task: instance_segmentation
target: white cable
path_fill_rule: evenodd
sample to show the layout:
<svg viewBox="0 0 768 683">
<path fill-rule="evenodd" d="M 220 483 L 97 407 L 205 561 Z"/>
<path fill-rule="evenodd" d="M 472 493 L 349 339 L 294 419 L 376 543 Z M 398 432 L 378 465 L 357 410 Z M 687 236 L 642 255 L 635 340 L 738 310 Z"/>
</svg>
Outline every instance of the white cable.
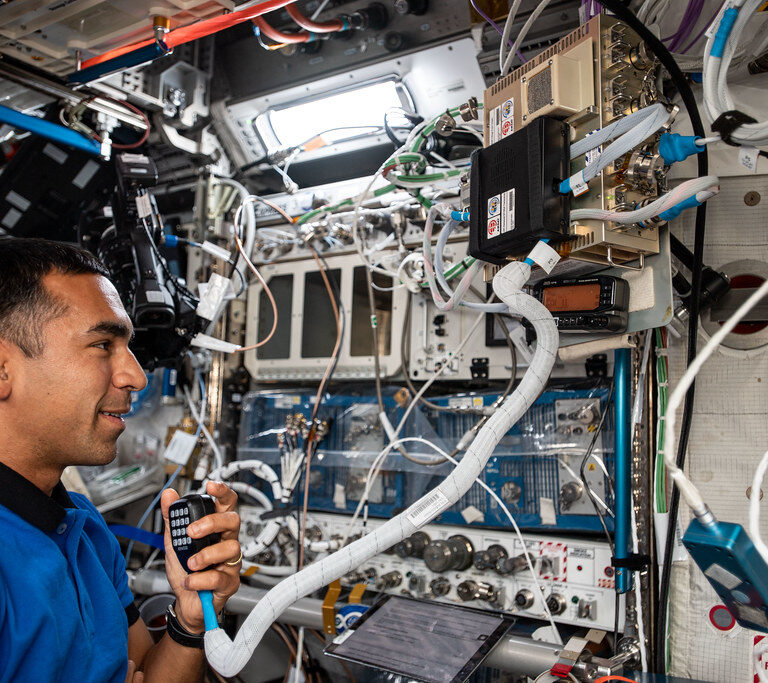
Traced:
<svg viewBox="0 0 768 683">
<path fill-rule="evenodd" d="M 509 520 L 521 545 L 526 562 L 536 589 L 537 595 L 541 595 L 545 614 L 560 645 L 562 643 L 558 629 L 544 597 L 544 590 L 538 580 L 538 576 L 528 550 L 528 546 L 514 517 L 504 502 L 481 478 L 477 477 L 474 482 L 486 491 L 500 507 Z M 435 444 L 421 437 L 405 437 L 399 440 L 400 443 L 417 442 L 426 445 L 436 451 L 440 456 L 457 467 L 460 462 Z"/>
<path fill-rule="evenodd" d="M 593 219 L 624 224 L 631 224 L 644 222 L 656 217 L 680 203 L 693 197 L 700 203 L 707 200 L 719 192 L 719 177 L 710 175 L 685 181 L 668 193 L 641 208 L 629 211 L 615 211 L 599 209 L 575 209 L 570 212 L 570 220 L 575 221 L 589 219 Z"/>
<path fill-rule="evenodd" d="M 531 268 L 525 261 L 506 264 L 494 277 L 493 286 L 496 295 L 507 304 L 512 315 L 526 318 L 534 326 L 537 342 L 533 358 L 519 384 L 482 427 L 457 467 L 434 489 L 423 496 L 403 512 L 388 521 L 374 531 L 286 579 L 269 591 L 248 616 L 233 641 L 222 628 L 218 628 L 205 632 L 205 646 L 207 659 L 214 669 L 225 677 L 235 676 L 245 666 L 269 627 L 291 604 L 355 569 L 371 558 L 409 536 L 459 500 L 482 472 L 496 445 L 534 402 L 546 385 L 556 358 L 559 341 L 557 328 L 550 312 L 534 298 L 521 290 L 530 277 Z"/>
<path fill-rule="evenodd" d="M 433 206 L 428 215 L 424 230 L 423 246 L 425 263 L 425 273 L 435 305 L 442 310 L 450 310 L 443 307 L 442 298 L 438 293 L 439 298 L 435 297 L 434 278 L 449 296 L 449 301 L 453 301 L 452 307 L 460 306 L 487 312 L 506 313 L 506 306 L 502 303 L 484 303 L 463 301 L 463 297 L 480 265 L 476 260 L 463 277 L 456 291 L 452 290 L 445 278 L 444 272 L 443 253 L 448 239 L 457 226 L 457 222 L 452 219 L 445 224 L 440 232 L 435 248 L 435 257 L 434 268 L 431 268 L 429 242 L 431 235 L 434 216 L 438 209 Z"/>
<path fill-rule="evenodd" d="M 705 346 L 691 363 L 670 396 L 664 419 L 666 427 L 664 450 L 665 462 L 669 475 L 678 486 L 682 495 L 698 518 L 707 514 L 707 508 L 699 491 L 675 462 L 675 431 L 676 413 L 684 398 L 685 394 L 703 365 L 725 338 L 748 312 L 768 293 L 768 279 L 734 312 L 734 313 L 709 340 Z"/>
<path fill-rule="evenodd" d="M 709 121 L 713 122 L 723 113 L 737 108 L 731 95 L 727 82 L 728 69 L 736 52 L 742 32 L 748 22 L 752 21 L 762 0 L 735 0 L 731 5 L 739 11 L 729 34 L 721 56 L 712 55 L 713 48 L 721 44 L 720 28 L 712 33 L 706 43 L 703 66 L 703 78 L 704 108 Z M 768 144 L 768 119 L 752 123 L 745 123 L 736 128 L 731 137 L 734 142 L 742 145 L 759 146 Z M 727 18 L 728 10 L 720 19 L 719 27 Z"/>
<path fill-rule="evenodd" d="M 501 69 L 500 78 L 506 75 L 510 68 L 517 51 L 523 43 L 532 25 L 547 6 L 550 0 L 541 0 L 520 30 L 516 38 L 505 59 Z M 502 46 L 504 43 L 504 39 L 502 39 Z"/>
<path fill-rule="evenodd" d="M 246 188 L 242 184 L 235 180 L 224 177 L 216 177 L 217 181 L 222 184 L 227 185 L 237 190 L 241 197 L 241 205 L 237 213 L 241 213 L 244 208 L 245 214 L 244 237 L 243 241 L 245 254 L 251 255 L 253 251 L 256 238 L 256 220 L 255 211 L 253 205 L 247 201 L 250 194 Z M 235 267 L 245 273 L 246 262 L 242 254 L 238 259 Z"/>
<path fill-rule="evenodd" d="M 766 563 L 768 563 L 768 547 L 763 540 L 760 531 L 759 523 L 760 513 L 760 504 L 762 484 L 768 467 L 768 451 L 765 452 L 755 472 L 752 483 L 749 510 L 749 532 L 755 546 L 760 553 Z"/>
<path fill-rule="evenodd" d="M 411 400 L 392 435 L 389 443 L 377 456 L 370 465 L 363 492 L 356 508 L 346 527 L 341 543 L 342 547 L 346 542 L 357 519 L 367 500 L 373 485 L 387 456 L 399 444 L 398 437 L 411 413 L 427 390 L 448 366 L 448 358 L 458 355 L 479 326 L 485 319 L 485 313 L 480 313 L 472 326 L 455 350 L 449 353 L 439 367 L 415 395 Z"/>
<path fill-rule="evenodd" d="M 189 394 L 188 388 L 184 386 L 184 393 L 188 404 L 188 408 L 193 418 L 199 425 L 203 434 L 204 434 L 214 454 L 214 468 L 221 468 L 224 464 L 224 458 L 218 445 L 208 429 L 201 420 L 201 417 L 194 405 Z"/>
<path fill-rule="evenodd" d="M 511 29 L 522 1 L 523 0 L 514 0 L 513 4 L 509 11 L 502 34 L 499 52 L 499 63 L 500 77 L 504 75 L 503 69 L 507 55 L 506 47 L 511 34 Z"/>
</svg>

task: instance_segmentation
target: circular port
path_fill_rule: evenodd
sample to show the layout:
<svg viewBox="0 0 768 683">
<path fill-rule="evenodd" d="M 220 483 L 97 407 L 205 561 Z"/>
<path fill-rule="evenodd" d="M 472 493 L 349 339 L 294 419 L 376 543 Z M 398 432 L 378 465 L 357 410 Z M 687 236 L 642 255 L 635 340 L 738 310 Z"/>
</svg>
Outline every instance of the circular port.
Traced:
<svg viewBox="0 0 768 683">
<path fill-rule="evenodd" d="M 533 592 L 527 589 L 522 589 L 515 595 L 514 600 L 516 606 L 520 609 L 528 609 L 532 607 L 534 603 L 534 596 Z"/>
<path fill-rule="evenodd" d="M 451 587 L 450 583 L 447 579 L 440 577 L 442 578 L 437 578 L 431 581 L 429 585 L 431 591 L 433 595 L 438 597 L 446 595 L 450 591 Z"/>
<path fill-rule="evenodd" d="M 547 606 L 553 615 L 558 615 L 564 612 L 567 606 L 567 603 L 565 597 L 557 593 L 551 593 L 546 601 Z"/>
</svg>

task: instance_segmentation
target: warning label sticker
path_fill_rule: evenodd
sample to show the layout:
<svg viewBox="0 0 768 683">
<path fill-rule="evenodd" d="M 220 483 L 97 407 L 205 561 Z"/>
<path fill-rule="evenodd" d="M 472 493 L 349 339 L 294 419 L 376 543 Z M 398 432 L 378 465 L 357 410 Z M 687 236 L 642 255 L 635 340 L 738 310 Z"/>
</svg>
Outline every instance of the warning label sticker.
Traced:
<svg viewBox="0 0 768 683">
<path fill-rule="evenodd" d="M 490 239 L 515 229 L 515 190 L 514 188 L 503 193 L 492 196 L 488 199 L 487 214 L 487 238 Z"/>
<path fill-rule="evenodd" d="M 514 114 L 514 100 L 510 98 L 511 99 L 506 100 L 502 106 L 502 116 L 504 120 L 512 119 Z"/>
<path fill-rule="evenodd" d="M 496 237 L 500 234 L 500 222 L 498 217 L 488 218 L 487 227 L 487 238 L 490 239 Z"/>
</svg>

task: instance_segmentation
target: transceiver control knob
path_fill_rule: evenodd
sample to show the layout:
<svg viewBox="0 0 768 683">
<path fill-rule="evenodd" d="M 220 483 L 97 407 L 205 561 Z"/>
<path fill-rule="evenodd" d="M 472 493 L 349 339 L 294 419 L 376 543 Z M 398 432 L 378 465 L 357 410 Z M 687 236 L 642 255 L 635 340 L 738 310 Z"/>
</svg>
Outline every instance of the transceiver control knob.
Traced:
<svg viewBox="0 0 768 683">
<path fill-rule="evenodd" d="M 380 576 L 376 581 L 376 588 L 380 590 L 397 587 L 402 583 L 403 577 L 399 571 L 390 571 Z"/>
<path fill-rule="evenodd" d="M 565 597 L 557 593 L 552 593 L 547 597 L 546 603 L 552 615 L 559 615 L 565 611 L 567 604 Z"/>
<path fill-rule="evenodd" d="M 507 552 L 501 545 L 493 544 L 486 549 L 475 553 L 474 558 L 474 567 L 479 570 L 491 569 L 495 568 L 500 560 L 507 557 Z"/>
<path fill-rule="evenodd" d="M 433 595 L 438 597 L 446 595 L 450 591 L 451 585 L 449 580 L 445 578 L 440 577 L 435 579 L 430 582 L 429 586 L 430 590 Z"/>
<path fill-rule="evenodd" d="M 513 557 L 503 557 L 498 560 L 495 567 L 496 571 L 501 575 L 514 574 L 527 568 L 527 563 L 524 555 L 520 555 Z"/>
<path fill-rule="evenodd" d="M 521 589 L 515 596 L 514 601 L 516 606 L 520 609 L 528 609 L 532 607 L 534 603 L 534 596 L 533 592 L 527 589 Z"/>
<path fill-rule="evenodd" d="M 492 585 L 482 582 L 477 582 L 472 580 L 468 580 L 461 583 L 457 586 L 457 595 L 462 601 L 481 600 L 492 602 L 496 597 L 496 592 Z"/>
<path fill-rule="evenodd" d="M 461 535 L 456 535 L 444 540 L 437 540 L 429 543 L 424 552 L 424 561 L 430 570 L 438 573 L 448 570 L 464 570 L 472 564 L 473 547 L 468 539 Z"/>
<path fill-rule="evenodd" d="M 429 537 L 425 532 L 417 531 L 409 537 L 398 543 L 394 546 L 394 550 L 397 555 L 403 558 L 410 557 L 420 558 L 424 556 L 424 551 L 430 541 Z"/>
</svg>

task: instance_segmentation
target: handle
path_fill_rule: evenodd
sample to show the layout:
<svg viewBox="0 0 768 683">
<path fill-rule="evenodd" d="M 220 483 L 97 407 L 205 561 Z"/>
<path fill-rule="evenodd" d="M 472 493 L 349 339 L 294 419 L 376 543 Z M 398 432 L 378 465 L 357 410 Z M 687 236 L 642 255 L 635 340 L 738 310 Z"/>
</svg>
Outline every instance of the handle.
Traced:
<svg viewBox="0 0 768 683">
<path fill-rule="evenodd" d="M 212 630 L 219 628 L 217 616 L 213 603 L 213 598 L 212 591 L 208 590 L 202 590 L 198 592 L 201 601 L 203 612 L 205 627 L 206 632 Z"/>
</svg>

